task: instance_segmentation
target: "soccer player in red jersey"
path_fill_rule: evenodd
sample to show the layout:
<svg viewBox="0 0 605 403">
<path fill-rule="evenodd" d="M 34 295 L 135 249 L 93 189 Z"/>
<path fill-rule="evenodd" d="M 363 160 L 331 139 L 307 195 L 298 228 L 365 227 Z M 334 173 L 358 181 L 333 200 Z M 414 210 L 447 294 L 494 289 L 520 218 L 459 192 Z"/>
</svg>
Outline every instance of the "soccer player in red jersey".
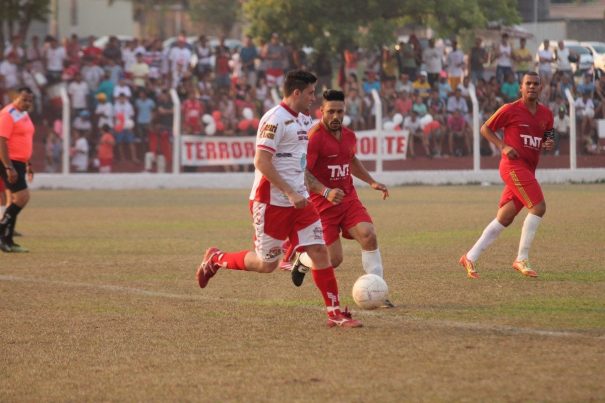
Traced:
<svg viewBox="0 0 605 403">
<path fill-rule="evenodd" d="M 498 212 L 495 219 L 489 223 L 473 247 L 458 262 L 466 269 L 468 278 L 479 278 L 475 268 L 475 263 L 483 251 L 496 239 L 503 229 L 510 225 L 524 206 L 529 211 L 523 224 L 517 257 L 511 266 L 525 276 L 537 277 L 537 273 L 531 268 L 528 260 L 529 250 L 546 209 L 544 197 L 540 186 L 535 176 L 535 171 L 538 164 L 541 150 L 550 150 L 554 147 L 553 130 L 553 115 L 549 108 L 539 103 L 538 99 L 542 86 L 539 75 L 531 71 L 523 76 L 520 100 L 506 104 L 493 114 L 481 128 L 481 134 L 489 141 L 500 149 L 502 154 L 499 170 L 505 186 L 500 199 Z M 494 133 L 500 129 L 504 129 L 504 135 L 502 140 Z"/>
<path fill-rule="evenodd" d="M 264 273 L 273 272 L 278 266 L 284 240 L 289 239 L 296 249 L 303 248 L 313 260 L 313 278 L 324 299 L 327 310 L 329 327 L 337 326 L 351 328 L 362 327 L 361 322 L 352 319 L 349 312 L 340 310 L 337 282 L 323 237 L 320 218 L 316 209 L 308 200 L 308 193 L 305 184 L 305 169 L 308 138 L 307 131 L 300 119 L 300 113 L 308 109 L 315 98 L 316 77 L 307 71 L 296 70 L 288 73 L 284 83 L 284 97 L 281 103 L 268 111 L 260 121 L 256 142 L 255 164 L 255 179 L 250 195 L 250 205 L 255 231 L 255 251 L 245 250 L 233 253 L 225 253 L 214 247 L 207 249 L 196 274 L 199 286 L 204 289 L 219 269 L 243 270 Z"/>
<path fill-rule="evenodd" d="M 307 152 L 307 184 L 311 192 L 311 199 L 321 216 L 324 239 L 327 245 L 332 266 L 337 267 L 343 262 L 343 250 L 340 238 L 341 231 L 344 238 L 357 240 L 362 249 L 362 264 L 365 272 L 383 277 L 383 267 L 375 230 L 371 217 L 359 199 L 353 184 L 353 176 L 367 183 L 374 189 L 382 192 L 383 200 L 389 196 L 387 186 L 376 181 L 356 157 L 356 138 L 355 133 L 342 125 L 345 112 L 344 92 L 336 90 L 325 90 L 320 110 L 322 114 L 321 120 L 309 130 L 309 144 Z M 296 286 L 301 286 L 307 268 L 299 264 L 300 258 L 295 261 L 292 271 L 292 280 Z M 389 301 L 385 301 L 386 306 L 393 306 Z"/>
<path fill-rule="evenodd" d="M 18 94 L 14 101 L 0 111 L 0 177 L 12 194 L 12 200 L 0 220 L 0 250 L 13 253 L 28 252 L 26 248 L 14 243 L 13 238 L 17 216 L 26 205 L 30 198 L 26 177 L 30 180 L 33 178 L 33 172 L 29 161 L 31 157 L 33 148 L 33 138 L 35 129 L 28 112 L 32 108 L 34 100 L 33 92 L 27 87 L 18 88 Z"/>
</svg>

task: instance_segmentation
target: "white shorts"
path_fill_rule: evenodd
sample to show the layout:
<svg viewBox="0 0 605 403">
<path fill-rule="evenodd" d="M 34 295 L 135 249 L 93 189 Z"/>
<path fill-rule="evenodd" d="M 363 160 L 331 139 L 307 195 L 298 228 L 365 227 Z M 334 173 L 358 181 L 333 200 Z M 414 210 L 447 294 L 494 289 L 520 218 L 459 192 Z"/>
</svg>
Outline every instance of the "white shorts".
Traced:
<svg viewBox="0 0 605 403">
<path fill-rule="evenodd" d="M 295 250 L 302 246 L 325 244 L 323 237 L 323 232 L 320 218 L 313 204 L 309 202 L 305 208 L 299 209 L 292 207 L 280 207 L 254 201 L 250 201 L 250 205 L 255 232 L 254 241 L 256 255 L 264 261 L 271 262 L 278 260 L 283 252 L 282 247 L 285 240 L 289 239 Z"/>
</svg>

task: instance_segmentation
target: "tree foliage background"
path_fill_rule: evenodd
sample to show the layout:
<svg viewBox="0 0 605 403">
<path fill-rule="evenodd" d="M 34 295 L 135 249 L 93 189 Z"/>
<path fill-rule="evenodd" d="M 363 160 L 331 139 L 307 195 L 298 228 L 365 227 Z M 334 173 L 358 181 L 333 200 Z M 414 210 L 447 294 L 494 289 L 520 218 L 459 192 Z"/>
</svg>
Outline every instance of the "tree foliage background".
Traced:
<svg viewBox="0 0 605 403">
<path fill-rule="evenodd" d="M 243 5 L 245 18 L 249 23 L 249 32 L 256 37 L 268 38 L 272 32 L 277 32 L 288 42 L 297 46 L 312 46 L 316 48 L 340 52 L 348 46 L 378 46 L 394 42 L 397 28 L 410 24 L 431 27 L 439 36 L 450 37 L 470 31 L 477 28 L 485 28 L 488 21 L 498 21 L 504 24 L 512 24 L 521 21 L 517 9 L 517 0 L 335 0 L 328 2 L 321 0 L 247 0 Z"/>
<path fill-rule="evenodd" d="M 28 32 L 31 22 L 35 20 L 46 21 L 50 10 L 50 0 L 0 0 L 0 47 L 3 47 L 6 40 L 16 34 L 24 38 Z"/>
</svg>

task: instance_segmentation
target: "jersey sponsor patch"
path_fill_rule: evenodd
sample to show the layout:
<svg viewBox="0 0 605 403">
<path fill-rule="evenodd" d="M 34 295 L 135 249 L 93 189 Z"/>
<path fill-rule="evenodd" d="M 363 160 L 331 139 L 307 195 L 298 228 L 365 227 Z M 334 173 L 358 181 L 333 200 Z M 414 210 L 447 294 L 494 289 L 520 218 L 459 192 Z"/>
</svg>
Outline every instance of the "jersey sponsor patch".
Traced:
<svg viewBox="0 0 605 403">
<path fill-rule="evenodd" d="M 23 112 L 16 109 L 17 108 L 13 108 L 9 110 L 9 114 L 15 123 L 26 116 L 27 114 L 27 112 Z"/>
<path fill-rule="evenodd" d="M 284 125 L 287 126 L 295 122 L 293 121 L 295 120 L 290 119 L 292 120 L 288 120 L 284 122 Z"/>
<path fill-rule="evenodd" d="M 278 125 L 276 124 L 268 124 L 268 123 L 263 126 L 259 136 L 262 138 L 274 139 L 277 129 Z"/>
<path fill-rule="evenodd" d="M 282 254 L 282 248 L 280 247 L 272 247 L 265 255 L 265 260 L 269 261 Z"/>
</svg>

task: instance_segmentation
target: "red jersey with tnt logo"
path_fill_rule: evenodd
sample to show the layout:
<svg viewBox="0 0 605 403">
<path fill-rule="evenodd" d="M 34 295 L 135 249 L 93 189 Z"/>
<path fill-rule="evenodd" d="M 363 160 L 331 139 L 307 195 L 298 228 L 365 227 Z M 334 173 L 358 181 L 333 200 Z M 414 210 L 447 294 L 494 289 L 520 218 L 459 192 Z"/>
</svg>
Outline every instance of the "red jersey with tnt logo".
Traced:
<svg viewBox="0 0 605 403">
<path fill-rule="evenodd" d="M 33 139 L 35 128 L 27 112 L 18 110 L 13 104 L 9 104 L 0 111 L 0 137 L 4 137 L 7 142 L 9 159 L 27 163 L 31 158 L 33 146 Z"/>
<path fill-rule="evenodd" d="M 332 135 L 321 121 L 309 130 L 309 142 L 307 152 L 307 168 L 312 175 L 316 178 L 325 186 L 329 188 L 339 188 L 344 191 L 345 195 L 343 202 L 358 198 L 355 188 L 353 185 L 353 180 L 350 170 L 350 164 L 356 152 L 356 136 L 354 132 L 343 126 L 341 129 L 341 137 L 338 139 Z M 321 195 L 313 193 L 311 197 L 313 203 L 320 212 L 334 205 Z"/>
<path fill-rule="evenodd" d="M 489 128 L 494 131 L 504 128 L 504 143 L 512 147 L 517 151 L 519 158 L 515 160 L 509 160 L 506 155 L 502 155 L 501 164 L 514 165 L 523 164 L 534 172 L 539 161 L 541 147 L 545 131 L 549 130 L 553 128 L 553 115 L 550 109 L 541 104 L 537 105 L 536 113 L 532 114 L 527 108 L 521 99 L 514 102 L 503 105 L 499 110 L 494 113 L 486 123 Z"/>
</svg>

